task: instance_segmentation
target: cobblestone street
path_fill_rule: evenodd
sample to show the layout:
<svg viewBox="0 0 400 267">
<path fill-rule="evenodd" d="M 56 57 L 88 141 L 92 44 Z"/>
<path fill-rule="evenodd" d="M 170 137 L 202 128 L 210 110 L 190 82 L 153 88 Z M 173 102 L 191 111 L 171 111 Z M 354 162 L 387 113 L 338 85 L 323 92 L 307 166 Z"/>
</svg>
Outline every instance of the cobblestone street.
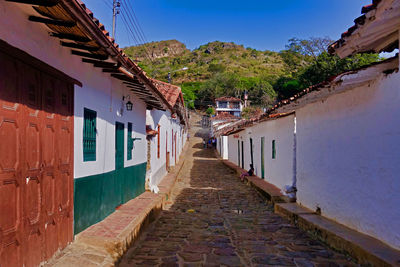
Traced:
<svg viewBox="0 0 400 267">
<path fill-rule="evenodd" d="M 319 242 L 312 239 L 304 232 L 293 226 L 287 221 L 274 213 L 271 205 L 266 204 L 265 200 L 259 196 L 255 190 L 241 182 L 233 171 L 216 159 L 212 149 L 203 149 L 201 143 L 201 135 L 198 131 L 190 141 L 190 146 L 184 166 L 175 186 L 174 194 L 170 205 L 163 211 L 158 219 L 148 227 L 139 241 L 130 248 L 121 261 L 119 266 L 254 266 L 350 266 L 354 265 L 346 257 L 331 250 Z"/>
</svg>

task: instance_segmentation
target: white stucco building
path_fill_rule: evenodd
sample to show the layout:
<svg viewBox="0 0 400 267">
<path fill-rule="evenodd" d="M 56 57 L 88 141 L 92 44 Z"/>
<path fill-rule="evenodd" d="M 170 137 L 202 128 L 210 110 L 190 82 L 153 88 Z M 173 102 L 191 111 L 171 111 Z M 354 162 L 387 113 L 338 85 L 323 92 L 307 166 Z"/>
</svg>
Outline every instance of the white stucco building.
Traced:
<svg viewBox="0 0 400 267">
<path fill-rule="evenodd" d="M 339 223 L 380 240 L 396 249 L 400 249 L 400 200 L 397 190 L 400 186 L 398 176 L 400 172 L 400 121 L 399 60 L 397 56 L 371 65 L 358 70 L 339 75 L 331 81 L 310 87 L 269 109 L 265 115 L 252 121 L 242 122 L 219 131 L 219 136 L 228 135 L 228 157 L 230 161 L 247 169 L 250 163 L 254 162 L 255 174 L 280 188 L 285 185 L 293 185 L 297 187 L 297 202 L 311 210 L 320 210 L 322 215 Z M 379 53 L 383 51 L 390 52 L 398 47 L 400 24 L 400 1 L 381 0 L 363 8 L 363 16 L 355 20 L 356 24 L 343 34 L 342 39 L 331 45 L 329 51 L 343 57 L 361 52 L 372 51 Z M 260 167 L 264 164 L 264 173 Z"/>
<path fill-rule="evenodd" d="M 167 173 L 170 167 L 176 165 L 187 139 L 187 132 L 188 124 L 186 111 L 184 108 L 184 102 L 181 88 L 177 86 L 159 81 L 153 80 L 158 90 L 161 92 L 172 108 L 165 111 L 159 110 L 147 110 L 147 116 L 146 123 L 148 131 L 148 161 L 147 174 L 148 184 L 151 190 L 157 191 L 156 187 Z"/>
<path fill-rule="evenodd" d="M 228 113 L 237 117 L 240 117 L 243 107 L 242 101 L 238 98 L 232 97 L 221 97 L 216 99 L 215 98 L 216 108 L 216 113 L 217 115 L 224 112 Z"/>
</svg>

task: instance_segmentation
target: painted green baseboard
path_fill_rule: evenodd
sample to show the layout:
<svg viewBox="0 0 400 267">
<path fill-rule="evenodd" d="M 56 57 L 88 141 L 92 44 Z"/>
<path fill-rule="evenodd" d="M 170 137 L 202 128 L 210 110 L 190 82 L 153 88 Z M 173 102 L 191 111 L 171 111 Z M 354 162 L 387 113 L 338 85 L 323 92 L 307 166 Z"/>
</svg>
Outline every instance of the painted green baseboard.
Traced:
<svg viewBox="0 0 400 267">
<path fill-rule="evenodd" d="M 146 163 L 136 165 L 106 173 L 90 176 L 74 179 L 74 234 L 79 233 L 91 225 L 96 223 L 102 220 L 113 212 L 114 212 L 116 207 L 136 197 L 145 191 L 145 187 Z"/>
</svg>

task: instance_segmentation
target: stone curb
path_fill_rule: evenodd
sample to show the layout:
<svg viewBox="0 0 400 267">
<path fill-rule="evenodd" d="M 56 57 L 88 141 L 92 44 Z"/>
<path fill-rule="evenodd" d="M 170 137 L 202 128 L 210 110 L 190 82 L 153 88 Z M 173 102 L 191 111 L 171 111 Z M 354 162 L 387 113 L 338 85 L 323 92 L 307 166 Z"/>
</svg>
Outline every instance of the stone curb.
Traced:
<svg viewBox="0 0 400 267">
<path fill-rule="evenodd" d="M 312 211 L 295 203 L 277 203 L 274 207 L 275 212 L 289 219 L 293 224 L 310 233 L 333 248 L 337 250 L 345 253 L 356 259 L 359 264 L 369 264 L 375 266 L 400 266 L 400 251 L 394 249 L 380 241 L 370 236 L 363 234 L 331 220 L 319 215 Z"/>
<path fill-rule="evenodd" d="M 178 163 L 172 169 L 162 180 L 159 185 L 159 194 L 155 194 L 147 191 L 135 198 L 122 205 L 114 212 L 100 222 L 91 226 L 82 232 L 75 236 L 75 240 L 63 250 L 58 253 L 48 262 L 42 265 L 48 267 L 52 266 L 57 267 L 83 266 L 87 267 L 96 266 L 110 267 L 115 265 L 132 243 L 136 241 L 145 227 L 157 218 L 167 201 L 170 197 L 176 180 L 182 169 L 185 162 L 186 155 L 189 150 L 189 141 L 187 141 L 180 156 Z"/>
<path fill-rule="evenodd" d="M 266 182 L 258 177 L 249 177 L 248 182 L 266 197 L 274 206 L 274 212 L 288 219 L 293 224 L 297 226 L 301 229 L 308 232 L 313 236 L 327 244 L 334 249 L 349 255 L 355 259 L 361 264 L 365 264 L 375 266 L 400 266 L 400 251 L 394 249 L 380 241 L 370 236 L 360 233 L 336 222 L 319 215 L 312 211 L 295 203 L 284 203 L 288 202 L 275 186 Z M 227 166 L 236 171 L 239 176 L 244 170 L 230 161 L 221 159 L 216 152 L 219 159 Z"/>
<path fill-rule="evenodd" d="M 270 202 L 274 204 L 279 203 L 289 202 L 289 200 L 286 196 L 282 194 L 279 188 L 272 184 L 267 182 L 259 177 L 255 175 L 251 176 L 246 176 L 245 179 L 248 184 L 253 187 L 261 194 Z M 222 159 L 218 154 L 216 149 L 215 153 L 218 159 L 222 161 L 222 163 L 236 172 L 240 176 L 243 172 L 247 172 L 247 170 L 243 169 L 235 164 L 227 160 Z"/>
</svg>

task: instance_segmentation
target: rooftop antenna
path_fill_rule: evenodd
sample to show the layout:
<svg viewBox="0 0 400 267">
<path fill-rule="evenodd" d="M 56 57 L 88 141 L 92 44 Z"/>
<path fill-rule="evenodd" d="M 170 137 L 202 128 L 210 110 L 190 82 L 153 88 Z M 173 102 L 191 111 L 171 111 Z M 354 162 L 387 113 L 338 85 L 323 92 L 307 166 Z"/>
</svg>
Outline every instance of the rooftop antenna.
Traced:
<svg viewBox="0 0 400 267">
<path fill-rule="evenodd" d="M 120 12 L 120 2 L 116 0 L 113 0 L 113 13 L 112 30 L 112 37 L 115 41 L 116 24 L 116 17 Z"/>
</svg>

